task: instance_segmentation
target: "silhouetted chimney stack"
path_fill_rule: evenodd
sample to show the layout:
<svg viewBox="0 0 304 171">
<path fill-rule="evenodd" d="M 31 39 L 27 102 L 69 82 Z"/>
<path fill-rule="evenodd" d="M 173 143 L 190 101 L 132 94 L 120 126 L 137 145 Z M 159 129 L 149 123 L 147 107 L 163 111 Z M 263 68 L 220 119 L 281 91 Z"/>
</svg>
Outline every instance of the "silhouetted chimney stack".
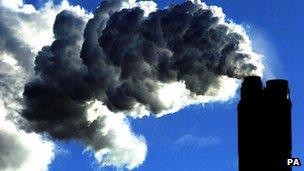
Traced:
<svg viewBox="0 0 304 171">
<path fill-rule="evenodd" d="M 291 171 L 291 167 L 287 165 L 287 159 L 291 157 L 291 103 L 289 95 L 289 91 L 288 82 L 285 80 L 270 80 L 266 82 L 266 87 L 264 87 L 260 77 L 256 76 L 249 76 L 244 78 L 241 89 L 241 99 L 238 105 L 238 137 L 239 171 Z"/>
</svg>

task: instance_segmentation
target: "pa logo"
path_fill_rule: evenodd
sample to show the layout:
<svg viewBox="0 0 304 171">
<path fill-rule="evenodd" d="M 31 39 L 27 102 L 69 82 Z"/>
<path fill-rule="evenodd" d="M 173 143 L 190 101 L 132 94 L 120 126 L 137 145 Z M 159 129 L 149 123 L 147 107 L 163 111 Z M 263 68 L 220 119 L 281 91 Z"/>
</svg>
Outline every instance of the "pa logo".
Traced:
<svg viewBox="0 0 304 171">
<path fill-rule="evenodd" d="M 299 158 L 290 158 L 288 159 L 287 160 L 287 165 L 290 166 L 301 166 L 301 163 Z"/>
</svg>

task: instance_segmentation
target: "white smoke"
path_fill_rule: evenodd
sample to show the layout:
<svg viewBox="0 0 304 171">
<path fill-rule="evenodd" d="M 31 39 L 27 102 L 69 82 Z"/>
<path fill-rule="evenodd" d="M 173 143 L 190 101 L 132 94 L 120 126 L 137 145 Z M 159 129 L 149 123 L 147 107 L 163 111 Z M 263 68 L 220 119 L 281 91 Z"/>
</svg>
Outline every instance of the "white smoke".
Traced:
<svg viewBox="0 0 304 171">
<path fill-rule="evenodd" d="M 125 115 L 121 113 L 114 113 L 108 110 L 108 108 L 98 101 L 93 101 L 95 102 L 91 102 L 90 107 L 87 112 L 88 121 L 93 122 L 97 120 L 102 123 L 102 127 L 96 135 L 95 137 L 96 139 L 90 140 L 95 143 L 101 140 L 108 140 L 109 142 L 102 148 L 98 150 L 95 150 L 95 156 L 99 163 L 103 166 L 128 167 L 128 169 L 132 169 L 141 165 L 144 161 L 146 156 L 147 150 L 147 146 L 144 137 L 135 135 L 131 130 L 127 119 Z M 92 149 L 91 147 L 88 147 L 88 151 Z"/>
<path fill-rule="evenodd" d="M 48 166 L 54 158 L 56 149 L 55 144 L 45 137 L 35 133 L 28 133 L 18 128 L 15 124 L 23 120 L 18 113 L 22 108 L 22 96 L 24 85 L 31 77 L 34 69 L 34 59 L 40 49 L 44 46 L 52 43 L 53 39 L 53 24 L 57 14 L 63 10 L 68 9 L 81 16 L 83 16 L 84 20 L 88 20 L 92 16 L 85 13 L 85 10 L 78 6 L 74 7 L 69 5 L 67 1 L 63 1 L 60 5 L 55 5 L 50 1 L 45 4 L 43 8 L 36 10 L 32 5 L 24 4 L 22 0 L 0 0 L 0 19 L 1 29 L 5 29 L 6 33 L 0 35 L 0 123 L 1 127 L 0 134 L 0 170 L 13 171 L 30 171 L 28 170 L 39 171 L 48 170 Z"/>
<path fill-rule="evenodd" d="M 33 133 L 27 133 L 22 130 L 19 130 L 12 122 L 8 121 L 5 117 L 6 111 L 2 101 L 0 101 L 0 123 L 1 127 L 0 134 L 0 170 L 13 171 L 17 170 L 20 171 L 27 171 L 31 170 L 35 171 L 42 170 L 47 170 L 49 165 L 54 158 L 55 150 L 55 145 L 51 142 L 40 135 Z"/>
</svg>

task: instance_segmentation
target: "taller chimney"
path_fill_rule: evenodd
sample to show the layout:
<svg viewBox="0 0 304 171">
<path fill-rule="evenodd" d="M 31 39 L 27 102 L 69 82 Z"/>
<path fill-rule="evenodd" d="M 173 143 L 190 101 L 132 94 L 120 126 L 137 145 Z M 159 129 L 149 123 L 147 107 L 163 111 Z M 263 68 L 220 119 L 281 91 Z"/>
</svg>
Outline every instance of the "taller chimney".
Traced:
<svg viewBox="0 0 304 171">
<path fill-rule="evenodd" d="M 249 76 L 244 78 L 241 89 L 241 99 L 238 105 L 238 143 L 239 165 L 239 171 L 291 171 L 291 167 L 287 165 L 287 159 L 291 157 L 291 103 L 289 95 L 289 91 L 288 82 L 285 80 L 273 80 L 267 81 L 265 89 L 260 77 L 254 76 Z"/>
</svg>

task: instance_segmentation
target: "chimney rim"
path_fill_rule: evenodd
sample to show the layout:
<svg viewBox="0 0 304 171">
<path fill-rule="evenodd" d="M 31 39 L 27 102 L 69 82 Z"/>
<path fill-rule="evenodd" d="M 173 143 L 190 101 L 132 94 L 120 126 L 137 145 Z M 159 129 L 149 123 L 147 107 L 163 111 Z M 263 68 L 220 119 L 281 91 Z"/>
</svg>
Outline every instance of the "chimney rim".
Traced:
<svg viewBox="0 0 304 171">
<path fill-rule="evenodd" d="M 259 76 L 253 75 L 249 75 L 251 76 L 245 76 L 243 79 L 244 83 L 246 81 L 261 81 L 261 77 Z"/>
<path fill-rule="evenodd" d="M 284 79 L 274 79 L 266 81 L 266 88 L 267 86 L 278 85 L 283 85 L 288 87 L 288 81 Z"/>
</svg>

